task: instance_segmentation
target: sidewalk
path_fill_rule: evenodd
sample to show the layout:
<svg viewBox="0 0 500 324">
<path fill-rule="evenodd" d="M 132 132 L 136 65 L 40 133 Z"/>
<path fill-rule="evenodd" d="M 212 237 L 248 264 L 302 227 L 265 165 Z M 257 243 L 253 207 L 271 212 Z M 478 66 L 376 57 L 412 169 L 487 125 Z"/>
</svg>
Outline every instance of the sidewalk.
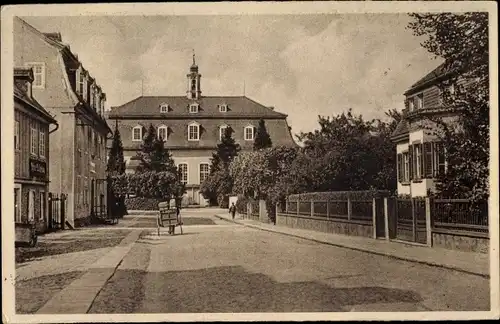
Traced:
<svg viewBox="0 0 500 324">
<path fill-rule="evenodd" d="M 466 252 L 433 247 L 433 248 L 383 240 L 355 236 L 351 236 L 314 231 L 263 223 L 254 220 L 244 219 L 238 216 L 233 221 L 229 214 L 216 214 L 215 216 L 222 219 L 249 227 L 301 238 L 321 243 L 349 249 L 381 255 L 402 260 L 450 269 L 489 278 L 489 254 Z"/>
</svg>

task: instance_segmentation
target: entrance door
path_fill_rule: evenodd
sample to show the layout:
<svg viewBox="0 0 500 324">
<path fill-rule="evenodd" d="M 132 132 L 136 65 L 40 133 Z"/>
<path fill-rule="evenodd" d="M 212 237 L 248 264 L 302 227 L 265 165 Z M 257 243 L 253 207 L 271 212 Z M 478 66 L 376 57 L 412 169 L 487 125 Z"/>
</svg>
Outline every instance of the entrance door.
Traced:
<svg viewBox="0 0 500 324">
<path fill-rule="evenodd" d="M 29 222 L 34 222 L 35 218 L 34 214 L 35 198 L 35 194 L 34 190 L 29 190 L 28 195 L 28 218 Z"/>
<path fill-rule="evenodd" d="M 14 215 L 15 223 L 22 223 L 21 214 L 21 187 L 17 185 L 16 186 L 14 189 Z"/>
</svg>

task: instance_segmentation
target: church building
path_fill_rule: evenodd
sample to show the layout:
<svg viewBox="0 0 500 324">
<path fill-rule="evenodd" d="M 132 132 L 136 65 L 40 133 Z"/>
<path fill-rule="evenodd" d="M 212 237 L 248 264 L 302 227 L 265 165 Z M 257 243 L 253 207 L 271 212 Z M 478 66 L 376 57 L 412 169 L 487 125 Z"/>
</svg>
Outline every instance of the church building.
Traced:
<svg viewBox="0 0 500 324">
<path fill-rule="evenodd" d="M 116 107 L 112 107 L 108 114 L 108 124 L 118 127 L 122 140 L 127 168 L 127 172 L 133 172 L 140 162 L 135 157 L 141 145 L 145 133 L 151 124 L 155 127 L 157 134 L 165 140 L 165 145 L 170 151 L 176 164 L 182 172 L 182 180 L 186 184 L 188 197 L 191 203 L 203 205 L 207 203 L 199 192 L 200 185 L 209 174 L 210 159 L 226 128 L 230 127 L 233 131 L 233 138 L 241 147 L 242 151 L 252 150 L 257 127 L 260 119 L 263 119 L 274 146 L 296 146 L 286 119 L 287 115 L 276 111 L 271 107 L 267 107 L 245 96 L 203 96 L 201 89 L 201 76 L 193 54 L 193 61 L 187 76 L 187 90 L 185 95 L 179 96 L 142 96 Z"/>
</svg>

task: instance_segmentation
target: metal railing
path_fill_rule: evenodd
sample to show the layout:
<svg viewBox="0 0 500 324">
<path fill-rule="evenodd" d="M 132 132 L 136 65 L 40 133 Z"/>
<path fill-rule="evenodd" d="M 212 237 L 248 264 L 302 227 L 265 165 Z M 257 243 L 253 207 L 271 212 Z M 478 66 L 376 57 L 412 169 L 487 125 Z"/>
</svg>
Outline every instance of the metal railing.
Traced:
<svg viewBox="0 0 500 324">
<path fill-rule="evenodd" d="M 488 233 L 488 203 L 484 202 L 473 206 L 470 201 L 466 199 L 432 199 L 432 212 L 433 228 L 440 229 L 445 229 L 457 231 L 463 231 L 484 233 Z"/>
</svg>

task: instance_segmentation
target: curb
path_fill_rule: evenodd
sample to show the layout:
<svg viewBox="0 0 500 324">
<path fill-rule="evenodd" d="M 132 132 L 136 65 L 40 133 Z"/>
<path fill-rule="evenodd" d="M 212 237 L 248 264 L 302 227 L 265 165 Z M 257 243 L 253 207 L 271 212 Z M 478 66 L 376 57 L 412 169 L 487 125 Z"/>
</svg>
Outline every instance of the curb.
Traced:
<svg viewBox="0 0 500 324">
<path fill-rule="evenodd" d="M 215 217 L 234 223 L 248 227 L 256 229 L 273 233 L 276 233 L 292 237 L 299 238 L 319 243 L 352 250 L 388 257 L 394 259 L 400 260 L 432 266 L 460 272 L 482 277 L 490 280 L 490 276 L 491 275 L 472 271 L 449 265 L 445 265 L 428 261 L 419 260 L 417 259 L 399 256 L 388 253 L 380 252 L 371 250 L 348 246 L 336 243 L 328 242 L 295 234 L 287 233 L 278 230 L 263 228 L 257 225 L 247 224 L 233 220 L 227 219 L 221 216 L 215 215 Z"/>
</svg>

